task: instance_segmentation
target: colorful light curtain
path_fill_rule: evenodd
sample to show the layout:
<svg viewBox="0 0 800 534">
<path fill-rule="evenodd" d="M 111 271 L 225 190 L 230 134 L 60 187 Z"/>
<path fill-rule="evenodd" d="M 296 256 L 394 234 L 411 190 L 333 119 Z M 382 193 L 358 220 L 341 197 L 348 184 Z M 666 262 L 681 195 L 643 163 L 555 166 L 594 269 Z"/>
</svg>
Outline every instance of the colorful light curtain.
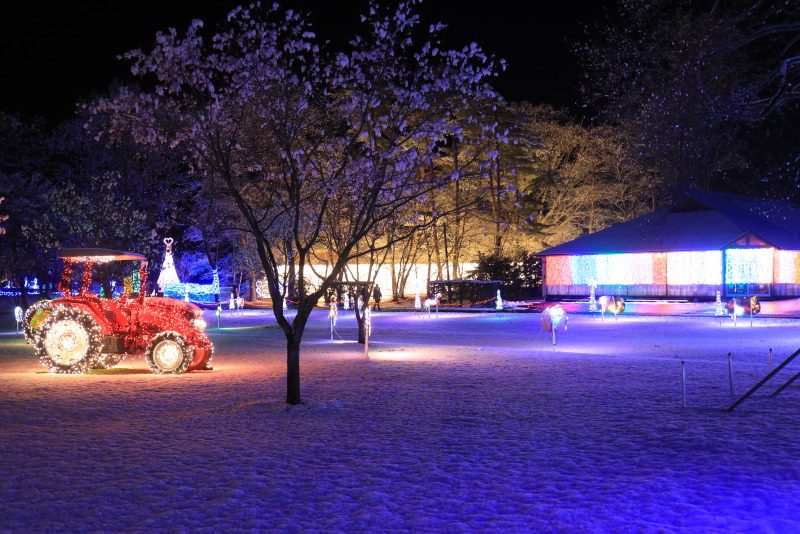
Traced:
<svg viewBox="0 0 800 534">
<path fill-rule="evenodd" d="M 725 252 L 725 260 L 726 266 L 725 279 L 727 284 L 754 283 L 771 283 L 773 279 L 773 267 L 774 249 L 770 248 L 746 248 L 744 249 L 727 249 Z"/>
<path fill-rule="evenodd" d="M 722 251 L 691 251 L 689 252 L 671 252 L 666 254 L 667 260 L 668 285 L 722 285 Z"/>
</svg>

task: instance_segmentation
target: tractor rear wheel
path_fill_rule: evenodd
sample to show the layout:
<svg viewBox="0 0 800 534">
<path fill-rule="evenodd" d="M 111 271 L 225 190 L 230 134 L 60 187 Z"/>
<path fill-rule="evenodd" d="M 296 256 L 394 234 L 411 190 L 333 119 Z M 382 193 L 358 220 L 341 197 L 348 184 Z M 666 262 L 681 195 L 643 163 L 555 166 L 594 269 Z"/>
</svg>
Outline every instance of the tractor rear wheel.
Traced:
<svg viewBox="0 0 800 534">
<path fill-rule="evenodd" d="M 64 373 L 83 373 L 88 372 L 97 367 L 102 347 L 102 332 L 96 321 L 87 313 L 79 309 L 62 306 L 56 306 L 45 320 L 32 333 L 33 344 L 41 363 L 53 372 Z"/>
</svg>

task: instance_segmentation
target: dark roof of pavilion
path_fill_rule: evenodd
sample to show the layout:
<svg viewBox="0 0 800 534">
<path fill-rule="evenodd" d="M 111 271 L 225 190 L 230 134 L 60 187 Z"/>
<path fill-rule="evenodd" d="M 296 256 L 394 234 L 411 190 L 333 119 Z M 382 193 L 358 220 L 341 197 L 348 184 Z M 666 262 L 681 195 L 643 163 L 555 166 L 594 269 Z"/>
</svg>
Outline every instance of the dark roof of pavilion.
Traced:
<svg viewBox="0 0 800 534">
<path fill-rule="evenodd" d="M 752 235 L 776 248 L 786 250 L 800 250 L 800 207 L 788 202 L 763 199 L 757 199 L 736 195 L 694 190 L 683 190 L 673 194 L 673 205 L 629 221 L 539 252 L 540 255 L 571 255 L 712 250 L 724 249 L 745 235 Z"/>
</svg>

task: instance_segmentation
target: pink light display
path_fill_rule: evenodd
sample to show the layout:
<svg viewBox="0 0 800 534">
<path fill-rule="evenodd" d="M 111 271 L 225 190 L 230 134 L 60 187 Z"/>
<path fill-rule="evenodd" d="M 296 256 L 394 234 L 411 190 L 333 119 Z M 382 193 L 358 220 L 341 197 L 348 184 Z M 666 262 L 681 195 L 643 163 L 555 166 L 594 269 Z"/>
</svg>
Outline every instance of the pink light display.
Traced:
<svg viewBox="0 0 800 534">
<path fill-rule="evenodd" d="M 800 252 L 794 251 L 776 250 L 774 258 L 774 283 L 796 284 L 800 284 Z"/>
</svg>

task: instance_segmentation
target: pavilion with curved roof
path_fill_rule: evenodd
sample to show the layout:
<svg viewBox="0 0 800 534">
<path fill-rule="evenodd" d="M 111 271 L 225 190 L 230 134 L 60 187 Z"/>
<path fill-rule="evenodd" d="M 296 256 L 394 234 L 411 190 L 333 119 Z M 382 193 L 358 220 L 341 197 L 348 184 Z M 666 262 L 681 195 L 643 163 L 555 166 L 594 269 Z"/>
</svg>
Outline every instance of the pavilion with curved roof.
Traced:
<svg viewBox="0 0 800 534">
<path fill-rule="evenodd" d="M 800 296 L 800 208 L 792 203 L 696 190 L 675 192 L 671 206 L 542 251 L 544 275 L 543 289 L 547 298 L 580 297 L 589 295 L 593 285 L 598 294 L 645 297 L 690 298 L 715 298 L 717 290 L 725 297 L 747 295 L 774 296 Z"/>
</svg>

